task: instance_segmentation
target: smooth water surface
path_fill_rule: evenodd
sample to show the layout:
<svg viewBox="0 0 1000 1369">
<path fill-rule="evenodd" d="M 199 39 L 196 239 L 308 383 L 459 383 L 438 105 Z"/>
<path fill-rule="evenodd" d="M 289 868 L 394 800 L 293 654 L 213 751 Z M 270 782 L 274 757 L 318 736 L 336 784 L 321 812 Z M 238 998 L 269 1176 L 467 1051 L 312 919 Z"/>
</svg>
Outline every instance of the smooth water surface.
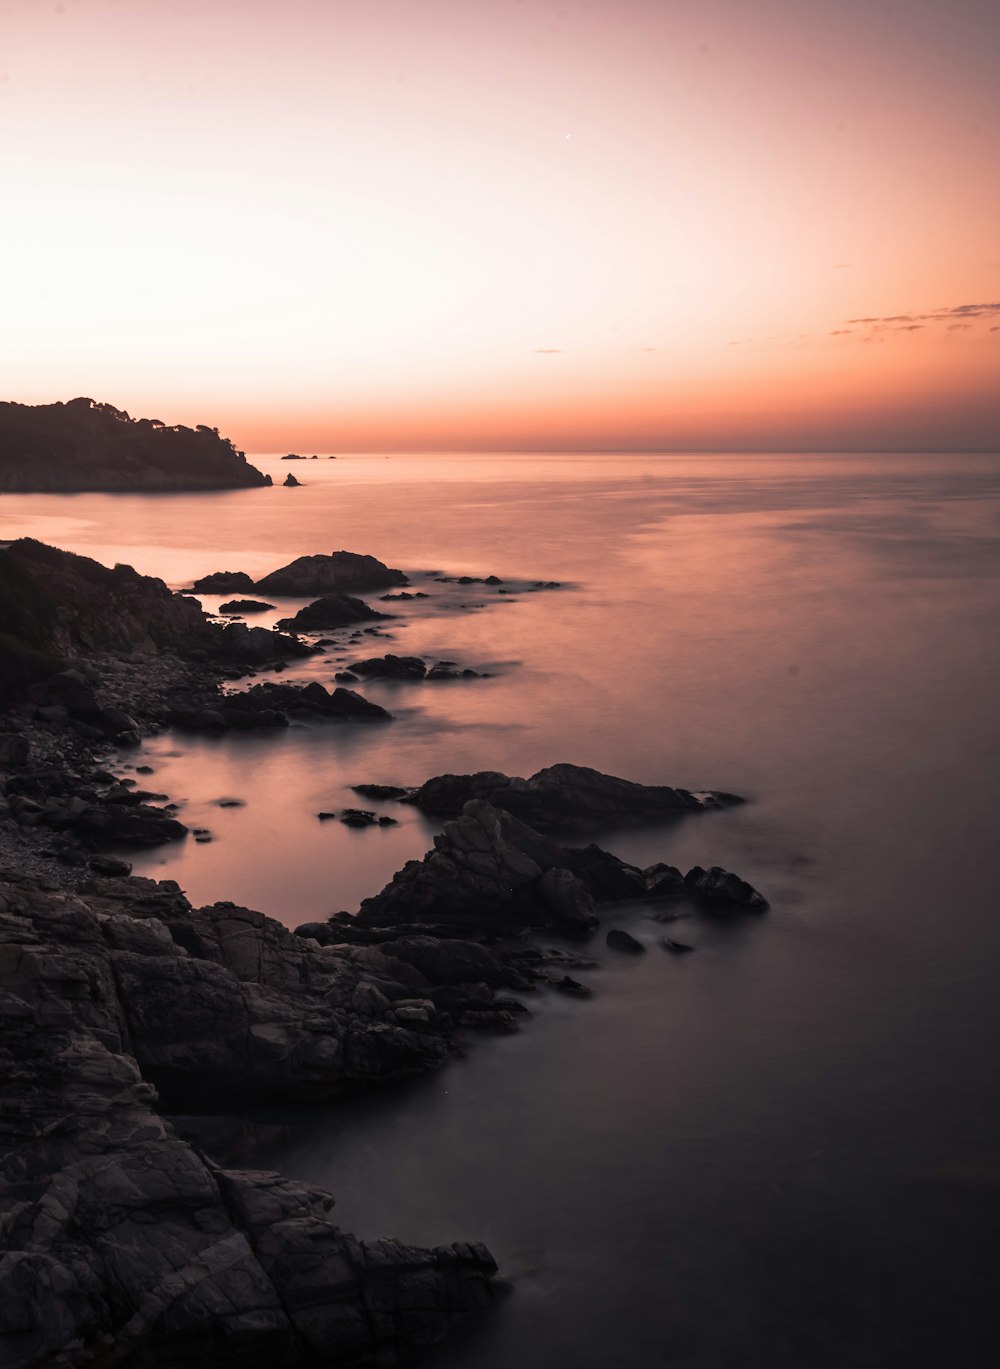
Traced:
<svg viewBox="0 0 1000 1369">
<path fill-rule="evenodd" d="M 28 534 L 182 584 L 217 568 L 263 573 L 307 551 L 364 550 L 404 569 L 563 581 L 564 589 L 513 596 L 420 580 L 433 599 L 408 606 L 357 654 L 394 650 L 454 658 L 494 677 L 445 685 L 361 686 L 396 714 L 393 724 L 292 729 L 273 737 L 207 739 L 164 735 L 142 748 L 155 785 L 186 801 L 184 820 L 210 826 L 216 841 L 164 848 L 137 861 L 136 871 L 177 878 L 197 902 L 231 897 L 295 923 L 352 907 L 428 844 L 432 827 L 406 807 L 386 806 L 400 826 L 359 832 L 316 820 L 317 811 L 359 802 L 347 786 L 362 781 L 414 783 L 441 771 L 491 768 L 519 774 L 565 759 L 644 781 L 736 790 L 752 802 L 662 828 L 599 835 L 630 860 L 723 864 L 754 882 L 773 902 L 767 917 L 680 923 L 695 954 L 671 958 L 655 944 L 663 926 L 632 910 L 622 920 L 650 945 L 644 958 L 622 960 L 597 941 L 590 1002 L 540 997 L 517 1037 L 473 1042 L 465 1059 L 405 1090 L 301 1120 L 300 1139 L 274 1162 L 335 1191 L 346 1228 L 425 1242 L 485 1239 L 513 1280 L 513 1295 L 436 1356 L 449 1369 L 633 1366 L 637 1369 L 834 1369 L 993 1365 L 994 1232 L 1000 1211 L 1000 1113 L 992 1078 L 1000 1025 L 995 877 L 1000 459 L 975 456 L 361 456 L 306 463 L 259 462 L 280 478 L 291 468 L 304 487 L 192 496 L 8 496 L 0 500 L 0 537 Z M 328 681 L 351 646 L 285 673 Z"/>
</svg>

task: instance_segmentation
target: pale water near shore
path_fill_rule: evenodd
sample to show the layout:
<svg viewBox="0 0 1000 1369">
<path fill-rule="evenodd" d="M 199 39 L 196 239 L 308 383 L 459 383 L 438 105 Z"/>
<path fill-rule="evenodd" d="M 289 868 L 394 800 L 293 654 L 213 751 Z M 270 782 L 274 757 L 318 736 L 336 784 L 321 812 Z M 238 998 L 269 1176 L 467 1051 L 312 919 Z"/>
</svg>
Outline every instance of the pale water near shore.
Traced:
<svg viewBox="0 0 1000 1369">
<path fill-rule="evenodd" d="M 335 462 L 259 462 L 281 479 L 291 469 L 305 487 L 193 496 L 5 496 L 0 502 L 0 537 L 30 534 L 105 561 L 125 560 L 178 586 L 217 568 L 263 573 L 303 553 L 347 547 L 404 568 L 565 581 L 566 588 L 505 601 L 493 591 L 420 584 L 437 598 L 400 608 L 393 639 L 365 638 L 360 655 L 392 650 L 453 658 L 497 676 L 455 684 L 360 687 L 398 715 L 386 726 L 303 728 L 256 738 L 156 738 L 134 759 L 218 839 L 162 849 L 136 862 L 137 872 L 177 878 L 197 902 L 231 897 L 297 924 L 356 904 L 429 843 L 431 827 L 406 807 L 388 806 L 400 827 L 358 832 L 315 820 L 316 811 L 359 802 L 346 786 L 360 781 L 415 782 L 441 771 L 491 768 L 522 774 L 564 759 L 643 781 L 731 789 L 753 799 L 743 808 L 689 818 L 672 829 L 598 835 L 625 858 L 723 864 L 752 880 L 773 902 L 765 919 L 684 922 L 695 955 L 617 960 L 598 939 L 593 1001 L 542 1000 L 518 1037 L 476 1042 L 465 1060 L 400 1092 L 308 1119 L 274 1162 L 335 1191 L 344 1227 L 423 1242 L 483 1238 L 514 1280 L 514 1296 L 437 1356 L 448 1369 L 626 1365 L 641 1369 L 836 1369 L 991 1365 L 994 1226 L 1000 1213 L 1000 1108 L 991 1078 L 1000 1029 L 1000 927 L 995 911 L 1000 459 L 920 456 L 867 457 L 341 457 Z M 320 657 L 284 677 L 332 679 L 333 661 Z M 631 912 L 628 926 L 652 942 L 662 926 Z M 244 798 L 246 808 L 218 809 L 222 796 Z"/>
</svg>

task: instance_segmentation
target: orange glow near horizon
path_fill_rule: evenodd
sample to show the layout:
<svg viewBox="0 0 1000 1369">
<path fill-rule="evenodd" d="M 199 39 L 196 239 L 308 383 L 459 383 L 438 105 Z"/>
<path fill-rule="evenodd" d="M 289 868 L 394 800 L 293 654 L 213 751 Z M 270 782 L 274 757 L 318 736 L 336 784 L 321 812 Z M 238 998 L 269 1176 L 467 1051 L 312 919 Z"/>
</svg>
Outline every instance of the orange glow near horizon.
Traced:
<svg viewBox="0 0 1000 1369">
<path fill-rule="evenodd" d="M 995 93 L 1000 13 L 984 0 L 814 0 L 424 0 L 201 0 L 200 4 L 153 0 L 5 0 L 0 37 L 0 131 L 5 147 L 2 397 L 36 403 L 85 394 L 164 421 L 215 424 L 246 450 L 1000 446 L 1000 104 Z"/>
</svg>

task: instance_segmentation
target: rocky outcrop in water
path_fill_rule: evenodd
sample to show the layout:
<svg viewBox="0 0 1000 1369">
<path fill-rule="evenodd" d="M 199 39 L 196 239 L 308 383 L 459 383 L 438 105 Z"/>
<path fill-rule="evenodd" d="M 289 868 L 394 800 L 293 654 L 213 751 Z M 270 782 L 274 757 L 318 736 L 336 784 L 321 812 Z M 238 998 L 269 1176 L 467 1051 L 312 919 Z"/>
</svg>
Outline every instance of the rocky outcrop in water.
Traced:
<svg viewBox="0 0 1000 1369">
<path fill-rule="evenodd" d="M 165 491 L 193 491 L 270 485 L 272 480 L 248 463 L 243 453 L 214 429 L 201 424 L 195 428 L 168 426 L 155 419 L 132 419 L 126 412 L 88 398 L 78 398 L 68 402 L 34 406 L 0 402 L 0 492 Z"/>
<path fill-rule="evenodd" d="M 390 721 L 392 716 L 388 711 L 352 690 L 340 687 L 328 692 L 319 682 L 314 681 L 304 685 L 276 682 L 264 682 L 235 693 L 193 697 L 178 703 L 169 716 L 169 721 L 175 726 L 194 731 L 253 730 L 287 726 L 292 719 L 319 719 L 349 721 Z"/>
<path fill-rule="evenodd" d="M 304 607 L 293 616 L 279 620 L 278 626 L 292 632 L 333 630 L 359 623 L 383 619 L 390 617 L 373 609 L 361 599 L 345 594 L 337 593 L 325 595 Z"/>
<path fill-rule="evenodd" d="M 220 614 L 238 614 L 257 613 L 272 610 L 275 606 L 269 603 L 253 599 L 234 599 L 221 604 L 218 610 Z"/>
<path fill-rule="evenodd" d="M 195 580 L 192 587 L 192 593 L 208 593 L 217 594 L 248 592 L 254 590 L 255 582 L 248 573 L 237 571 L 220 571 L 211 573 Z"/>
<path fill-rule="evenodd" d="M 429 779 L 404 800 L 429 814 L 449 817 L 457 815 L 470 800 L 481 800 L 503 809 L 539 830 L 592 823 L 607 824 L 647 820 L 741 801 L 734 795 L 711 791 L 695 793 L 678 787 L 644 785 L 607 775 L 593 769 L 564 763 L 548 767 L 525 779 L 488 771 L 465 775 L 446 774 Z"/>
<path fill-rule="evenodd" d="M 213 624 L 196 600 L 173 592 L 159 579 L 142 575 L 125 565 L 108 568 L 90 559 L 23 537 L 0 550 L 0 706 L 25 698 L 31 688 L 64 671 L 68 660 L 104 653 L 146 656 L 169 653 L 181 659 L 251 664 L 310 654 L 311 649 L 291 636 L 237 623 Z"/>
<path fill-rule="evenodd" d="M 324 950 L 257 914 L 225 904 L 194 912 L 174 886 L 125 879 L 75 898 L 26 883 L 0 883 L 0 1239 L 0 1342 L 8 1369 L 123 1364 L 138 1369 L 395 1364 L 443 1336 L 458 1318 L 489 1303 L 494 1260 L 480 1244 L 421 1249 L 386 1239 L 367 1244 L 340 1230 L 331 1219 L 332 1198 L 320 1190 L 270 1173 L 224 1169 L 187 1144 L 159 1114 L 149 1074 L 164 1076 L 180 1100 L 195 1098 L 200 1086 L 283 1096 L 324 1096 L 353 1079 L 378 1081 L 437 1065 L 449 1050 L 430 1002 L 417 998 L 425 981 L 419 970 L 369 949 Z"/>
<path fill-rule="evenodd" d="M 303 556 L 264 577 L 256 583 L 256 589 L 265 594 L 302 596 L 347 593 L 385 588 L 408 584 L 408 578 L 402 571 L 390 568 L 373 556 L 342 551 Z"/>
</svg>

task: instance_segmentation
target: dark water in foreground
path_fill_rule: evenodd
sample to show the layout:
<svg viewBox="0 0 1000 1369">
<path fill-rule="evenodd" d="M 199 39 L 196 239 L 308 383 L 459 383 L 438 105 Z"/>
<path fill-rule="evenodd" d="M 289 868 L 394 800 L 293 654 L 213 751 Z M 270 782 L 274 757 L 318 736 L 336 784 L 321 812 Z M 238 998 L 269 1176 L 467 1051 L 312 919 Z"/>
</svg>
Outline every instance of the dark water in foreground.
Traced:
<svg viewBox="0 0 1000 1369">
<path fill-rule="evenodd" d="M 915 457 L 351 458 L 292 466 L 306 488 L 194 497 L 9 497 L 0 502 L 0 537 L 24 532 L 181 582 L 219 567 L 263 572 L 303 552 L 347 546 L 403 566 L 567 580 L 573 588 L 521 598 L 459 613 L 451 590 L 394 626 L 395 640 L 365 645 L 449 656 L 502 674 L 466 685 L 369 688 L 399 716 L 386 728 L 306 730 L 248 742 L 159 738 L 145 750 L 158 786 L 188 798 L 186 820 L 207 820 L 218 840 L 155 854 L 142 868 L 179 879 L 197 901 L 230 896 L 295 922 L 350 907 L 428 844 L 429 828 L 404 809 L 399 829 L 358 833 L 314 820 L 317 809 L 347 804 L 353 781 L 413 781 L 447 769 L 496 768 L 520 774 L 566 759 L 644 780 L 737 790 L 753 802 L 664 830 L 602 835 L 624 857 L 724 864 L 749 878 L 773 900 L 765 919 L 680 923 L 696 954 L 674 959 L 654 945 L 662 926 L 630 912 L 624 924 L 652 944 L 644 958 L 623 960 L 598 944 L 591 1002 L 541 998 L 519 1036 L 480 1042 L 437 1078 L 301 1122 L 299 1141 L 272 1158 L 286 1170 L 331 1188 L 345 1228 L 424 1242 L 485 1239 L 514 1283 L 512 1297 L 436 1355 L 446 1369 L 580 1368 L 875 1369 L 895 1365 L 984 1369 L 996 1362 L 996 1235 L 1000 1206 L 1000 1106 L 993 1081 L 1000 1025 L 996 854 L 1000 459 Z M 242 810 L 213 807 L 227 793 L 248 800 Z"/>
</svg>

